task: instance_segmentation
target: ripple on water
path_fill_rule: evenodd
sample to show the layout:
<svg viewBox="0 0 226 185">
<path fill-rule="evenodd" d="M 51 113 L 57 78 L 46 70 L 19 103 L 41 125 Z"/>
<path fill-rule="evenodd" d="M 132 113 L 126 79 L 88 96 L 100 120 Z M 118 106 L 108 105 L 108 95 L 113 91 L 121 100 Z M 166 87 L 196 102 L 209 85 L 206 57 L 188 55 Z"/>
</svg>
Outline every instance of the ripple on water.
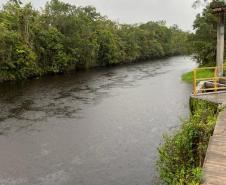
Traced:
<svg viewBox="0 0 226 185">
<path fill-rule="evenodd" d="M 27 183 L 29 181 L 25 178 L 14 178 L 16 179 L 12 178 L 5 178 L 0 176 L 0 185 L 23 185 Z"/>
<path fill-rule="evenodd" d="M 60 170 L 52 173 L 50 173 L 43 177 L 39 178 L 38 182 L 39 181 L 40 182 L 36 185 L 61 185 L 68 181 L 70 177 L 68 173 L 63 170 Z"/>
</svg>

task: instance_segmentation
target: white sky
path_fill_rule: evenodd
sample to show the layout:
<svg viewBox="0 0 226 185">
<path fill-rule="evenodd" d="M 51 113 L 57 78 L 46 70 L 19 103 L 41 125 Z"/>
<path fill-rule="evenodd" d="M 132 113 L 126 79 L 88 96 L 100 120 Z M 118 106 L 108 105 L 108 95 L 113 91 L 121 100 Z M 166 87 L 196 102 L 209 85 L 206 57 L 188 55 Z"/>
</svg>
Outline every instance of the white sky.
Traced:
<svg viewBox="0 0 226 185">
<path fill-rule="evenodd" d="M 192 8 L 192 3 L 193 5 L 194 0 L 61 0 L 78 6 L 92 5 L 96 7 L 99 12 L 103 15 L 105 15 L 112 20 L 117 21 L 121 23 L 140 23 L 150 21 L 154 21 L 165 20 L 169 26 L 170 25 L 177 24 L 181 29 L 188 31 L 192 31 L 192 27 L 195 16 L 200 12 L 200 8 L 199 10 Z M 35 8 L 43 7 L 47 0 L 22 0 L 22 2 L 32 2 Z M 0 0 L 0 5 L 4 4 L 8 0 Z"/>
</svg>

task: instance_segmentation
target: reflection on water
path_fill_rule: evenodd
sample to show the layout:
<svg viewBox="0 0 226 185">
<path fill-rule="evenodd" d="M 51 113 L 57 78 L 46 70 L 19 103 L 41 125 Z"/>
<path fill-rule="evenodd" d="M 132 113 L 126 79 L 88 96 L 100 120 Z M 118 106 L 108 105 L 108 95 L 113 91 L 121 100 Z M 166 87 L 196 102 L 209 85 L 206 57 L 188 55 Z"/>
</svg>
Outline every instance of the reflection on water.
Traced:
<svg viewBox="0 0 226 185">
<path fill-rule="evenodd" d="M 141 185 L 152 184 L 156 173 L 155 167 L 156 149 L 161 141 L 161 137 L 164 132 L 177 128 L 179 124 L 179 116 L 186 116 L 188 109 L 187 104 L 191 86 L 180 81 L 180 75 L 194 67 L 195 63 L 188 57 L 175 57 L 173 58 L 105 69 L 99 69 L 60 76 L 56 76 L 19 83 L 2 84 L 0 90 L 0 185 L 10 184 L 31 185 L 76 185 L 133 185 L 137 184 Z"/>
</svg>

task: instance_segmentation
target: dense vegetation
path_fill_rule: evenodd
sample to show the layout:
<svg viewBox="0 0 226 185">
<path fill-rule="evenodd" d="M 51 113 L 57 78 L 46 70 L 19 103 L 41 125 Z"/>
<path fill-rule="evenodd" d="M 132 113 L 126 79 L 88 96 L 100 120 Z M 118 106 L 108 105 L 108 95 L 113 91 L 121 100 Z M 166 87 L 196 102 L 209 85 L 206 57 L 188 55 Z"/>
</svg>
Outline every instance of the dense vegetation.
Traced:
<svg viewBox="0 0 226 185">
<path fill-rule="evenodd" d="M 212 66 L 216 65 L 216 55 L 217 35 L 217 17 L 213 12 L 212 7 L 217 3 L 218 5 L 218 0 L 215 0 L 212 4 L 208 5 L 203 11 L 202 14 L 198 14 L 195 21 L 193 25 L 195 30 L 195 33 L 191 35 L 190 40 L 190 45 L 191 43 L 192 52 L 200 65 L 208 66 Z M 226 46 L 225 48 L 225 55 L 226 53 Z M 226 20 L 225 18 L 225 22 L 226 24 Z"/>
<path fill-rule="evenodd" d="M 216 121 L 216 117 L 218 110 L 217 105 L 204 102 L 200 100 L 191 99 L 191 108 L 192 114 L 190 117 L 190 119 L 184 122 L 181 129 L 171 136 L 165 136 L 164 141 L 162 145 L 159 149 L 159 158 L 158 165 L 161 179 L 166 183 L 170 185 L 197 185 L 201 183 L 202 177 L 202 167 L 204 160 L 210 136 L 212 135 Z"/>
<path fill-rule="evenodd" d="M 191 44 L 193 49 L 193 53 L 194 53 L 198 63 L 202 65 L 209 66 L 214 65 L 216 60 L 216 54 L 217 34 L 217 17 L 213 14 L 212 10 L 209 6 L 204 9 L 204 10 L 202 14 L 198 14 L 194 23 L 195 34 L 192 35 L 190 39 L 191 39 Z"/>
<path fill-rule="evenodd" d="M 22 5 L 20 1 L 14 0 L 10 0 L 0 11 L 0 80 L 8 80 L 21 79 L 48 74 L 59 73 L 78 68 L 87 68 L 95 66 L 104 66 L 143 60 L 182 54 L 186 53 L 186 41 L 188 37 L 188 33 L 181 31 L 177 26 L 167 27 L 164 22 L 149 22 L 145 24 L 135 25 L 122 25 L 111 21 L 97 12 L 94 7 L 78 7 L 55 0 L 48 2 L 43 10 L 36 10 L 29 4 Z"/>
<path fill-rule="evenodd" d="M 224 2 L 223 2 L 219 0 L 214 0 L 209 4 L 205 7 L 202 13 L 197 15 L 193 25 L 195 31 L 192 35 L 191 33 L 188 40 L 190 51 L 193 55 L 199 66 L 215 66 L 216 64 L 216 57 L 217 35 L 217 17 L 214 13 L 212 9 L 212 8 L 224 5 Z M 213 75 L 211 71 L 207 70 L 205 71 L 199 71 L 199 76 L 203 78 L 213 77 Z M 182 76 L 182 80 L 186 81 L 187 82 L 192 82 L 192 72 L 188 72 Z M 201 2 L 201 0 L 196 0 L 195 3 Z M 225 57 L 226 55 L 226 46 L 225 48 Z M 225 25 L 226 23 L 226 16 L 225 18 Z"/>
</svg>

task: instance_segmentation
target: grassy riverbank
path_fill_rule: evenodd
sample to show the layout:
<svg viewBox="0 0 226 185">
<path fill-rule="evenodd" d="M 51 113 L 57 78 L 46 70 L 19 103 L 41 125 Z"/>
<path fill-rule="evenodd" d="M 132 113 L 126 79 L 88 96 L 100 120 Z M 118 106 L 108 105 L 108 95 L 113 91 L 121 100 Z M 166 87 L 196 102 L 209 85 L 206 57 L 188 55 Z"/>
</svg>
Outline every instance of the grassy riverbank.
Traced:
<svg viewBox="0 0 226 185">
<path fill-rule="evenodd" d="M 198 78 L 206 78 L 213 77 L 214 75 L 213 70 L 200 70 L 199 72 L 198 70 L 197 77 Z M 191 71 L 189 72 L 188 72 L 182 75 L 182 80 L 188 83 L 192 83 L 193 79 L 193 72 Z"/>
<path fill-rule="evenodd" d="M 180 184 L 196 185 L 200 184 L 202 179 L 202 167 L 204 160 L 210 136 L 212 135 L 216 122 L 216 117 L 218 113 L 217 105 L 204 102 L 198 100 L 192 99 L 191 102 L 191 110 L 192 114 L 188 120 L 184 121 L 180 129 L 176 131 L 174 135 L 168 135 L 164 136 L 163 144 L 159 148 L 159 159 L 157 163 L 162 181 L 170 185 Z"/>
</svg>

